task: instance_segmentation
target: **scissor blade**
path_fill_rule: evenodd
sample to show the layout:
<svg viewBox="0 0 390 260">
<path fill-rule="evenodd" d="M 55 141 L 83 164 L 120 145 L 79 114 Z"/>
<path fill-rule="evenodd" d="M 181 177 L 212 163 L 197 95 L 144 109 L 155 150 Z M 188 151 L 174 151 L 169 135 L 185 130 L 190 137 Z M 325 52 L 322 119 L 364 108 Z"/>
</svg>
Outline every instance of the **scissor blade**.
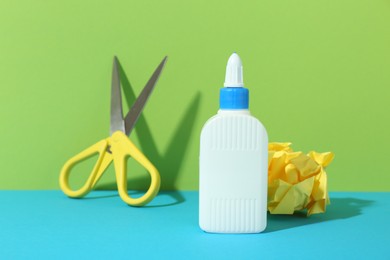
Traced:
<svg viewBox="0 0 390 260">
<path fill-rule="evenodd" d="M 126 135 L 129 135 L 133 129 L 139 117 L 145 106 L 147 101 L 151 94 L 160 75 L 165 65 L 167 59 L 167 55 L 159 65 L 156 69 L 139 96 L 134 103 L 130 110 L 125 117 L 125 129 Z"/>
<path fill-rule="evenodd" d="M 119 131 L 125 132 L 125 128 L 124 124 L 122 106 L 121 87 L 120 82 L 119 67 L 118 60 L 116 56 L 114 56 L 113 65 L 112 75 L 111 96 L 110 122 L 110 132 L 111 136 L 114 132 Z"/>
</svg>

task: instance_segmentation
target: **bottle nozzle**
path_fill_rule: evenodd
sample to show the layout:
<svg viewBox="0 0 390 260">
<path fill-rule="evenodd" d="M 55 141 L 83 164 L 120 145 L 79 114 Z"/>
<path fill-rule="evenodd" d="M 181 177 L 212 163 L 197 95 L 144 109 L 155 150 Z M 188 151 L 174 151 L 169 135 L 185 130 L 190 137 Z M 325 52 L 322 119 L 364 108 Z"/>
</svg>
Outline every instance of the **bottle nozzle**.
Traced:
<svg viewBox="0 0 390 260">
<path fill-rule="evenodd" d="M 234 52 L 230 57 L 227 64 L 226 71 L 226 75 L 225 80 L 224 87 L 242 87 L 244 86 L 243 81 L 243 69 L 242 62 L 238 54 Z"/>
<path fill-rule="evenodd" d="M 237 53 L 234 52 L 230 57 L 227 64 L 226 71 L 226 76 L 224 86 L 225 87 L 220 89 L 220 109 L 230 109 L 228 110 L 237 109 L 248 109 L 249 105 L 249 93 L 248 89 L 244 88 L 243 79 L 243 68 L 241 60 Z"/>
</svg>

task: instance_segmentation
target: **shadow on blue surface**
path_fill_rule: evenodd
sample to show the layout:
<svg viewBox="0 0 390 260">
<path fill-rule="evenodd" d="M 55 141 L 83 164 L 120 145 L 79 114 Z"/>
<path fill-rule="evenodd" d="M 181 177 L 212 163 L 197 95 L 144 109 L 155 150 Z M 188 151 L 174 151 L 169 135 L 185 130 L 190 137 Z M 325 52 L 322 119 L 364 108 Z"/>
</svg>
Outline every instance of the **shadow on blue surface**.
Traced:
<svg viewBox="0 0 390 260">
<path fill-rule="evenodd" d="M 185 199 L 183 195 L 178 191 L 160 191 L 155 199 L 151 202 L 143 207 L 146 208 L 153 208 L 171 206 L 179 204 L 185 202 Z M 119 195 L 117 191 L 107 191 L 101 192 L 97 191 L 95 192 L 91 192 L 87 197 L 79 198 L 74 198 L 77 199 L 84 199 L 88 200 L 101 199 L 117 197 L 118 197 L 119 201 L 120 199 Z M 142 191 L 131 190 L 127 192 L 131 197 L 138 198 L 136 197 L 140 197 L 146 192 Z M 160 197 L 164 197 L 168 196 L 172 199 L 159 199 Z M 106 193 L 109 192 L 109 194 Z"/>
<path fill-rule="evenodd" d="M 102 195 L 103 193 L 99 192 L 95 192 L 91 191 L 86 197 L 78 198 L 72 198 L 75 199 L 84 199 L 89 200 L 100 199 L 107 198 L 118 197 L 119 199 L 119 195 L 117 191 L 112 191 L 112 194 L 109 194 L 105 193 Z"/>
<path fill-rule="evenodd" d="M 183 195 L 178 191 L 161 191 L 158 196 L 170 196 L 173 200 L 173 202 L 166 203 L 166 200 L 164 200 L 164 203 L 161 203 L 161 202 L 158 198 L 153 201 L 149 204 L 143 207 L 148 208 L 153 208 L 171 206 L 176 205 L 185 202 L 185 199 Z"/>
<path fill-rule="evenodd" d="M 353 198 L 333 198 L 325 213 L 312 215 L 309 217 L 307 217 L 305 212 L 297 212 L 292 215 L 274 215 L 268 214 L 268 222 L 267 227 L 264 233 L 272 232 L 298 227 L 300 226 L 314 224 L 323 222 L 328 221 L 351 218 L 362 214 L 363 209 L 372 205 L 375 202 L 371 200 L 365 200 Z"/>
</svg>

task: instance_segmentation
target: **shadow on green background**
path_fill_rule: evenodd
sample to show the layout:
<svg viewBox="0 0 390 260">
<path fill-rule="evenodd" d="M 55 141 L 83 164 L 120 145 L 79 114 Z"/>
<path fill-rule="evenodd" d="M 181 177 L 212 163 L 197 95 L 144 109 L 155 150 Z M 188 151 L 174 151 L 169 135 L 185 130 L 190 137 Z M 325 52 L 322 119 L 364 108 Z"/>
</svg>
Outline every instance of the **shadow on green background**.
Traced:
<svg viewBox="0 0 390 260">
<path fill-rule="evenodd" d="M 199 131 L 204 123 L 218 108 L 218 91 L 223 83 L 227 59 L 234 50 L 239 53 L 244 65 L 244 82 L 250 93 L 250 111 L 266 126 L 270 141 L 292 142 L 296 151 L 333 151 L 337 158 L 327 170 L 329 191 L 390 191 L 387 165 L 390 119 L 388 104 L 390 93 L 390 9 L 389 1 L 239 1 L 209 1 L 205 2 L 193 1 L 119 1 L 115 3 L 70 0 L 38 4 L 34 1 L 0 1 L 0 10 L 8 10 L 0 15 L 0 91 L 0 117 L 3 123 L 0 132 L 2 137 L 0 189 L 58 189 L 58 176 L 64 162 L 80 150 L 107 136 L 109 89 L 112 55 L 118 54 L 134 86 L 141 86 L 161 57 L 169 55 L 169 64 L 158 84 L 159 91 L 153 94 L 153 101 L 148 104 L 147 118 L 141 118 L 135 129 L 138 135 L 130 137 L 162 172 L 162 189 L 198 190 L 198 166 Z M 79 166 L 73 183 L 78 186 L 90 171 L 88 163 Z M 146 178 L 139 179 L 134 167 L 129 168 L 136 187 L 147 184 Z M 107 177 L 103 177 L 101 184 L 113 182 L 112 166 Z M 237 19 L 228 19 L 233 11 Z M 170 115 L 160 120 L 158 115 Z M 175 143 L 170 138 L 175 133 Z M 194 123 L 187 116 L 197 119 Z"/>
<path fill-rule="evenodd" d="M 168 147 L 163 154 L 159 153 L 157 147 L 156 142 L 152 134 L 149 126 L 143 114 L 141 114 L 134 129 L 137 134 L 142 151 L 157 168 L 161 176 L 161 190 L 164 190 L 177 191 L 169 194 L 179 203 L 184 201 L 184 199 L 177 190 L 176 181 L 184 159 L 190 139 L 194 129 L 194 123 L 198 114 L 201 96 L 199 91 L 189 104 L 171 137 Z M 121 83 L 127 105 L 131 107 L 136 98 L 133 88 L 121 64 L 119 63 Z M 150 184 L 150 178 L 146 173 L 141 176 L 133 177 L 129 176 L 128 181 L 128 190 L 147 190 Z M 117 189 L 116 181 L 104 184 L 97 185 L 97 189 L 102 190 L 113 190 Z M 143 194 L 136 194 L 136 196 Z"/>
</svg>

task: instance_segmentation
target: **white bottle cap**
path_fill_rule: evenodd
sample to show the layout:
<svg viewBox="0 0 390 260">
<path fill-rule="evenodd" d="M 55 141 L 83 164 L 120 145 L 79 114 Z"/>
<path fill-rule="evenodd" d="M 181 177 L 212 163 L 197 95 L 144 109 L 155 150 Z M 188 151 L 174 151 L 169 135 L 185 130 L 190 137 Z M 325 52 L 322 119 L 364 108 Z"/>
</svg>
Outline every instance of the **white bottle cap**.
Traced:
<svg viewBox="0 0 390 260">
<path fill-rule="evenodd" d="M 243 80 L 243 69 L 242 62 L 240 58 L 237 53 L 234 52 L 230 57 L 228 61 L 226 69 L 226 73 L 224 87 L 244 87 Z"/>
</svg>

